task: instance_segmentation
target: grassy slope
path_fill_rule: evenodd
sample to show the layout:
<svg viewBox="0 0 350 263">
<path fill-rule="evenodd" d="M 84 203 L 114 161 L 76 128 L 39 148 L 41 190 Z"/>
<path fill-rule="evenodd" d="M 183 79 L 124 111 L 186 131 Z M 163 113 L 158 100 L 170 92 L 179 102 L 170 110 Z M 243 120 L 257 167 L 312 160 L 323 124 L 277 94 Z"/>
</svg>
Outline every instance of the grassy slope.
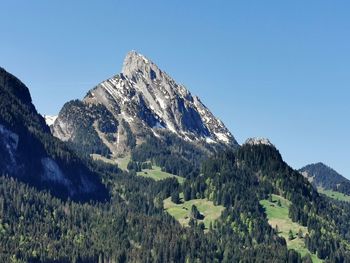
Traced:
<svg viewBox="0 0 350 263">
<path fill-rule="evenodd" d="M 195 205 L 203 216 L 204 216 L 204 220 L 197 220 L 204 223 L 206 229 L 208 229 L 211 221 L 212 222 L 219 218 L 224 208 L 223 206 L 215 206 L 212 202 L 205 199 L 195 199 L 183 202 L 181 197 L 182 204 L 176 204 L 172 202 L 170 197 L 164 200 L 164 207 L 167 212 L 177 220 L 178 220 L 180 224 L 184 226 L 188 226 L 189 220 L 190 220 L 189 215 L 192 205 Z"/>
<path fill-rule="evenodd" d="M 334 199 L 342 201 L 350 202 L 350 196 L 346 195 L 342 193 L 330 190 L 325 190 L 321 188 L 317 188 L 318 192 L 327 196 Z"/>
<path fill-rule="evenodd" d="M 109 159 L 101 155 L 97 154 L 90 154 L 90 155 L 93 159 L 94 160 L 102 161 L 109 164 L 115 165 L 116 163 L 117 162 L 111 159 Z"/>
<path fill-rule="evenodd" d="M 125 155 L 127 156 L 116 159 L 110 159 L 105 157 L 98 154 L 91 154 L 90 156 L 95 160 L 99 160 L 109 164 L 115 165 L 117 164 L 120 169 L 127 171 L 127 166 L 130 160 L 130 156 L 129 155 Z"/>
<path fill-rule="evenodd" d="M 184 182 L 185 178 L 161 171 L 161 168 L 157 166 L 153 165 L 151 169 L 144 169 L 140 172 L 137 172 L 137 175 L 146 177 L 151 178 L 157 181 L 162 180 L 168 178 L 175 177 L 181 185 Z M 128 155 L 122 158 L 118 158 L 116 161 L 120 169 L 127 171 L 127 166 L 130 160 L 130 155 Z"/>
<path fill-rule="evenodd" d="M 126 155 L 125 157 L 119 158 L 115 161 L 117 162 L 119 168 L 125 171 L 127 171 L 127 166 L 130 160 L 130 155 Z"/>
<path fill-rule="evenodd" d="M 160 180 L 162 180 L 168 178 L 175 177 L 178 181 L 180 184 L 184 182 L 185 178 L 178 176 L 162 171 L 160 167 L 152 165 L 152 169 L 144 169 L 140 172 L 137 173 L 137 175 L 151 178 L 157 181 Z"/>
<path fill-rule="evenodd" d="M 287 242 L 288 249 L 293 249 L 299 252 L 303 256 L 307 254 L 311 255 L 313 262 L 322 262 L 322 260 L 318 259 L 316 255 L 309 252 L 305 246 L 304 239 L 297 236 L 299 229 L 301 229 L 304 235 L 308 233 L 307 228 L 300 225 L 294 222 L 289 218 L 288 214 L 290 202 L 282 197 L 273 194 L 272 198 L 272 202 L 265 200 L 260 201 L 261 205 L 265 208 L 269 223 L 274 229 L 278 225 L 279 235 L 284 237 Z M 288 240 L 289 232 L 291 229 L 294 236 L 294 240 Z M 281 206 L 278 206 L 277 202 L 279 199 L 281 203 Z"/>
</svg>

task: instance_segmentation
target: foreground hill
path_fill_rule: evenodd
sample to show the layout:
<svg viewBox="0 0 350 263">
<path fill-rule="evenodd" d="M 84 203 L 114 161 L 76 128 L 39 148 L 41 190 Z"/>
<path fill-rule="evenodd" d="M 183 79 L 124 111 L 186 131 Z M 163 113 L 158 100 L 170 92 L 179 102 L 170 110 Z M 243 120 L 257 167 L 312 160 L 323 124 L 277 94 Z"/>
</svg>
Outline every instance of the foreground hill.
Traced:
<svg viewBox="0 0 350 263">
<path fill-rule="evenodd" d="M 32 102 L 29 91 L 23 83 L 0 67 L 0 173 L 16 177 L 22 181 L 29 183 L 41 189 L 48 189 L 61 197 L 84 198 L 98 197 L 103 198 L 105 191 L 96 174 L 90 171 L 80 159 L 60 141 L 52 136 L 49 128 L 40 114 L 38 114 Z"/>
<path fill-rule="evenodd" d="M 311 164 L 304 167 L 299 170 L 316 188 L 320 188 L 324 190 L 330 190 L 340 192 L 347 195 L 350 195 L 350 181 L 328 166 L 322 163 L 314 163 L 316 164 Z"/>
</svg>

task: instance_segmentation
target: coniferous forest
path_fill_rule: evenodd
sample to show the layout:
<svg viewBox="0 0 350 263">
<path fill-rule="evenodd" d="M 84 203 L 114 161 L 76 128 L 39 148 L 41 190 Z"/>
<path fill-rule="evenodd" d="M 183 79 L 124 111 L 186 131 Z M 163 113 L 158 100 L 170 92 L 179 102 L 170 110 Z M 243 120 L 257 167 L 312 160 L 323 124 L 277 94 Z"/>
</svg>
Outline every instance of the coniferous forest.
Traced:
<svg viewBox="0 0 350 263">
<path fill-rule="evenodd" d="M 287 249 L 285 240 L 277 236 L 276 231 L 270 227 L 259 201 L 272 193 L 279 194 L 293 202 L 289 212 L 291 219 L 309 228 L 310 235 L 305 238 L 306 247 L 327 262 L 349 262 L 349 250 L 347 246 L 350 238 L 349 231 L 350 206 L 342 202 L 334 202 L 317 194 L 303 177 L 285 164 L 276 150 L 268 146 L 256 147 L 244 146 L 237 153 L 229 152 L 220 154 L 204 162 L 199 175 L 181 185 L 173 178 L 157 182 L 132 175 L 104 164 L 95 164 L 96 171 L 101 171 L 101 178 L 111 192 L 109 200 L 102 201 L 79 202 L 58 199 L 45 191 L 39 191 L 5 175 L 1 177 L 1 188 L 0 210 L 2 215 L 0 228 L 2 261 L 31 262 L 200 262 L 310 262 L 308 257 L 303 258 L 295 251 Z M 184 192 L 184 200 L 201 197 L 210 199 L 226 208 L 219 219 L 205 232 L 196 221 L 196 217 L 189 228 L 183 228 L 171 217 L 163 211 L 162 200 L 176 191 Z"/>
</svg>

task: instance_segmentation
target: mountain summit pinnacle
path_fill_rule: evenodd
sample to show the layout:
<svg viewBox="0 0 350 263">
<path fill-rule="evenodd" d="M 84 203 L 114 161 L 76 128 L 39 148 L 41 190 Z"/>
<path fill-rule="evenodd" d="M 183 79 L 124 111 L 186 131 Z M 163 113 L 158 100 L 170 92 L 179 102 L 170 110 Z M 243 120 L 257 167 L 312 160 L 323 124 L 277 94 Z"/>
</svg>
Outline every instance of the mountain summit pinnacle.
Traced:
<svg viewBox="0 0 350 263">
<path fill-rule="evenodd" d="M 124 60 L 123 67 L 121 73 L 129 77 L 130 78 L 135 74 L 142 72 L 148 71 L 149 72 L 151 67 L 153 66 L 153 68 L 157 68 L 155 64 L 152 63 L 152 66 L 148 59 L 135 51 L 132 51 L 128 52 Z"/>
<path fill-rule="evenodd" d="M 104 81 L 88 92 L 82 102 L 69 102 L 62 109 L 53 127 L 53 134 L 63 140 L 79 143 L 82 138 L 81 133 L 86 133 L 86 129 L 80 130 L 90 123 L 90 130 L 89 137 L 94 135 L 95 139 L 91 138 L 95 144 L 92 148 L 96 150 L 96 143 L 98 139 L 104 146 L 100 150 L 107 148 L 113 154 L 117 154 L 128 149 L 132 137 L 137 145 L 143 142 L 147 134 L 151 134 L 157 137 L 162 137 L 165 133 L 169 132 L 187 141 L 198 143 L 216 143 L 234 146 L 238 145 L 231 133 L 209 110 L 197 97 L 192 95 L 184 86 L 179 84 L 150 60 L 135 51 L 131 51 L 125 57 L 121 73 Z M 75 114 L 84 115 L 80 118 L 74 118 Z"/>
</svg>

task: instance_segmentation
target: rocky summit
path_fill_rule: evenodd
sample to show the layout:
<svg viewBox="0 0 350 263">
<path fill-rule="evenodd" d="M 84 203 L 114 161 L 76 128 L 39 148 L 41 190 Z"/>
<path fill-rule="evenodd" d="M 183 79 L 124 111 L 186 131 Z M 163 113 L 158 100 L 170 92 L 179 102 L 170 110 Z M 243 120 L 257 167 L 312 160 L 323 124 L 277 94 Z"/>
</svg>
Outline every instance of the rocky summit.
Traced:
<svg viewBox="0 0 350 263">
<path fill-rule="evenodd" d="M 274 147 L 274 146 L 270 141 L 269 139 L 265 138 L 257 137 L 253 137 L 255 138 L 248 138 L 244 144 L 253 145 L 265 145 Z"/>
<path fill-rule="evenodd" d="M 51 128 L 54 135 L 64 141 L 69 141 L 81 145 L 90 144 L 86 147 L 90 153 L 108 153 L 114 156 L 129 150 L 133 145 L 142 143 L 147 135 L 158 137 L 171 133 L 184 140 L 198 144 L 216 144 L 232 146 L 238 145 L 234 137 L 221 121 L 214 116 L 198 97 L 192 95 L 183 85 L 179 84 L 154 63 L 144 56 L 134 51 L 130 51 L 125 58 L 121 73 L 114 76 L 104 81 L 89 91 L 82 101 L 72 101 L 65 104 Z"/>
</svg>

